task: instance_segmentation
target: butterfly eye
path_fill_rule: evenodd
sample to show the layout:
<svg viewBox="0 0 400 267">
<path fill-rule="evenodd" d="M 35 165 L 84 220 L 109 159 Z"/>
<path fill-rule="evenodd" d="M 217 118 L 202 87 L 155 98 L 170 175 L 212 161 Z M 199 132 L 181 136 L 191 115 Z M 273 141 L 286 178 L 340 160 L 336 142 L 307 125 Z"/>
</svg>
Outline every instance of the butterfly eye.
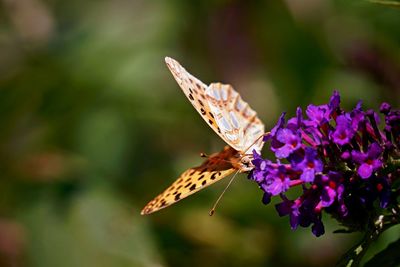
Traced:
<svg viewBox="0 0 400 267">
<path fill-rule="evenodd" d="M 241 161 L 244 165 L 248 166 L 250 162 L 250 159 L 247 157 L 243 157 L 241 160 Z"/>
</svg>

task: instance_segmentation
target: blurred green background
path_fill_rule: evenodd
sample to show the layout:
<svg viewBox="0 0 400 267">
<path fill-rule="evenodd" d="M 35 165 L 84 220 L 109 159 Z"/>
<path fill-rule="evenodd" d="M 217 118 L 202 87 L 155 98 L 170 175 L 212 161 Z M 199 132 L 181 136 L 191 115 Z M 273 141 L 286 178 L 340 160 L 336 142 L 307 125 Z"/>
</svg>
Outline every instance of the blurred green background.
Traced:
<svg viewBox="0 0 400 267">
<path fill-rule="evenodd" d="M 175 0 L 171 1 L 119 0 L 109 1 L 1 0 L 0 8 L 0 266 L 294 266 L 330 266 L 361 237 L 356 235 L 332 234 L 339 226 L 325 216 L 327 234 L 316 239 L 309 229 L 290 230 L 288 218 L 279 218 L 273 205 L 264 206 L 261 202 L 262 192 L 244 174 L 230 187 L 214 217 L 208 217 L 208 211 L 227 183 L 227 179 L 161 212 L 148 216 L 139 215 L 141 208 L 166 187 L 184 170 L 201 163 L 200 152 L 210 153 L 219 151 L 224 144 L 203 121 L 186 99 L 165 65 L 164 56 L 171 56 L 206 83 L 219 81 L 232 84 L 252 106 L 270 130 L 283 110 L 293 115 L 297 106 L 326 103 L 334 88 L 340 90 L 343 106 L 348 110 L 362 97 L 367 108 L 378 108 L 380 101 L 388 101 L 398 108 L 400 101 L 400 10 L 364 1 L 337 0 L 235 1 L 224 0 L 194 1 Z M 381 238 L 372 251 L 386 246 L 387 242 L 400 236 L 396 229 Z"/>
</svg>

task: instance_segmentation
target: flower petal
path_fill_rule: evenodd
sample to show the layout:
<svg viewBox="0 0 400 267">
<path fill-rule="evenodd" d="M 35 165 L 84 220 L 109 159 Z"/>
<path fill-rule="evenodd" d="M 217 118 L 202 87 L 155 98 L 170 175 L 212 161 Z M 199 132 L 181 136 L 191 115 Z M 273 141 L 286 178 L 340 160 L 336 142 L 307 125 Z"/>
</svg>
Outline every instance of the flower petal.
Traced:
<svg viewBox="0 0 400 267">
<path fill-rule="evenodd" d="M 370 177 L 372 175 L 372 171 L 373 171 L 372 165 L 365 163 L 363 163 L 358 169 L 358 174 L 359 174 L 361 178 L 365 179 Z"/>
</svg>

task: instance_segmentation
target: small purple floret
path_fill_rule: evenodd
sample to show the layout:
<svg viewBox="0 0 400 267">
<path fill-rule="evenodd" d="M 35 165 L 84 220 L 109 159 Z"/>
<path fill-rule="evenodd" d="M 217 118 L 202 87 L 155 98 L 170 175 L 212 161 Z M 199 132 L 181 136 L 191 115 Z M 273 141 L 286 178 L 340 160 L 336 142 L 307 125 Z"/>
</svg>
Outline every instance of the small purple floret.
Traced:
<svg viewBox="0 0 400 267">
<path fill-rule="evenodd" d="M 354 131 L 352 127 L 351 122 L 346 116 L 342 115 L 341 115 L 339 116 L 338 116 L 336 121 L 337 125 L 331 136 L 332 136 L 333 142 L 337 144 L 342 146 L 349 143 L 351 139 L 354 135 Z"/>
<path fill-rule="evenodd" d="M 357 171 L 361 178 L 365 179 L 370 177 L 374 171 L 378 169 L 382 166 L 382 162 L 380 158 L 382 152 L 382 148 L 376 143 L 372 143 L 367 153 L 363 153 L 358 151 L 352 151 L 352 157 L 354 161 L 360 165 Z"/>
<path fill-rule="evenodd" d="M 291 130 L 287 129 L 279 129 L 276 135 L 276 141 L 278 141 L 282 145 L 278 147 L 271 147 L 272 151 L 274 151 L 277 158 L 285 158 L 298 149 L 301 145 L 301 140 L 299 135 L 292 132 Z"/>
<path fill-rule="evenodd" d="M 294 169 L 303 171 L 300 177 L 301 181 L 302 180 L 305 182 L 313 182 L 315 177 L 315 174 L 322 171 L 323 170 L 323 166 L 322 162 L 318 158 L 317 151 L 314 149 L 306 146 L 305 151 L 305 156 L 303 160 L 298 164 L 295 164 Z"/>
<path fill-rule="evenodd" d="M 316 127 L 320 126 L 329 121 L 329 112 L 328 105 L 323 105 L 317 106 L 313 105 L 309 105 L 306 110 L 306 114 L 309 118 L 307 122 L 306 120 L 306 125 Z"/>
</svg>

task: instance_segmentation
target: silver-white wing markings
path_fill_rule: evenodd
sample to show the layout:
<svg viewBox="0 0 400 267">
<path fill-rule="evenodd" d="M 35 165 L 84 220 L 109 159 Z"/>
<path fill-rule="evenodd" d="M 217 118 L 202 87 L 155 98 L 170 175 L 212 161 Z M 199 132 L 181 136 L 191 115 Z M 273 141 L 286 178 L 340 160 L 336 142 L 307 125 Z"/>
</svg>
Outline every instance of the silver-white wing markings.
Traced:
<svg viewBox="0 0 400 267">
<path fill-rule="evenodd" d="M 211 83 L 208 87 L 202 82 L 188 72 L 174 59 L 166 57 L 165 60 L 169 69 L 180 86 L 186 96 L 195 108 L 211 128 L 229 145 L 243 154 L 251 153 L 253 149 L 260 153 L 263 143 L 260 137 L 264 132 L 264 125 L 257 116 L 256 112 L 252 109 L 248 105 L 233 88 L 229 85 L 218 83 Z"/>
<path fill-rule="evenodd" d="M 238 92 L 235 91 L 231 85 L 216 83 L 212 83 L 206 90 L 207 101 L 212 112 L 221 131 L 221 137 L 231 146 L 244 154 L 251 153 L 254 148 L 257 152 L 261 151 L 263 144 L 262 139 L 259 137 L 264 134 L 264 125 L 258 117 L 256 113 L 241 97 Z"/>
</svg>

